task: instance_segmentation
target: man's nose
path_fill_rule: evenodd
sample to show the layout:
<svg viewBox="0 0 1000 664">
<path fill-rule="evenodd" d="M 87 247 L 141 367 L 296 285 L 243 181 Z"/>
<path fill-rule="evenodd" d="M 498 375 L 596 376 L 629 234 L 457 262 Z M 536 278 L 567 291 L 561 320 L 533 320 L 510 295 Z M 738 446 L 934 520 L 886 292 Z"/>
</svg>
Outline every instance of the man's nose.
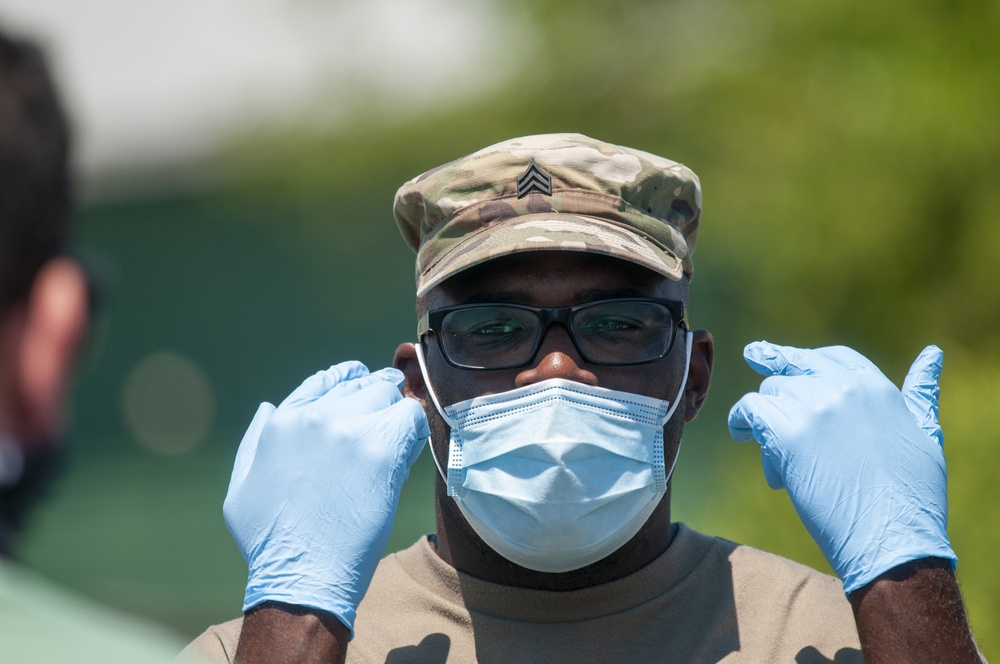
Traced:
<svg viewBox="0 0 1000 664">
<path fill-rule="evenodd" d="M 596 386 L 598 382 L 597 376 L 587 368 L 587 364 L 580 355 L 567 330 L 562 324 L 554 323 L 549 327 L 531 364 L 519 372 L 515 379 L 515 387 L 522 387 L 553 378 L 559 378 Z"/>
</svg>

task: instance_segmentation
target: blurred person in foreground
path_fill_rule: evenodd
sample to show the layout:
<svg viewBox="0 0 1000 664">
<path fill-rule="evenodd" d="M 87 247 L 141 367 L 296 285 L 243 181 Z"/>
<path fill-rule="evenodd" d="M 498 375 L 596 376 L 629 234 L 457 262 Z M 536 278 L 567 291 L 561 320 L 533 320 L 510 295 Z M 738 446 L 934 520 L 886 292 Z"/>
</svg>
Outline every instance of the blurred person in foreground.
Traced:
<svg viewBox="0 0 1000 664">
<path fill-rule="evenodd" d="M 87 331 L 89 312 L 88 282 L 80 266 L 65 254 L 72 210 L 68 164 L 69 138 L 67 124 L 40 50 L 30 43 L 7 37 L 0 31 L 0 662 L 168 662 L 179 649 L 172 638 L 159 630 L 58 590 L 17 565 L 12 558 L 28 510 L 45 492 L 61 464 L 61 443 L 67 428 L 66 417 L 73 370 Z"/>
<path fill-rule="evenodd" d="M 574 134 L 527 137 L 500 143 L 421 175 L 401 188 L 395 200 L 395 219 L 416 253 L 418 342 L 399 345 L 392 368 L 371 373 L 358 362 L 344 362 L 309 378 L 277 407 L 262 403 L 240 446 L 224 508 L 226 522 L 250 566 L 242 619 L 209 629 L 185 651 L 218 661 L 259 662 L 608 662 L 962 662 L 979 661 L 954 574 L 957 559 L 946 535 L 946 474 L 937 409 L 941 352 L 933 345 L 918 355 L 900 391 L 866 358 L 845 347 L 808 350 L 755 342 L 745 348 L 745 361 L 767 379 L 732 408 L 728 422 L 734 439 L 759 441 L 766 482 L 787 493 L 840 580 L 775 555 L 697 532 L 670 517 L 670 480 L 685 425 L 696 417 L 707 395 L 715 350 L 710 333 L 688 326 L 689 286 L 701 209 L 701 189 L 695 173 L 674 161 Z M 405 477 L 427 438 L 438 470 L 435 533 L 381 561 Z"/>
</svg>

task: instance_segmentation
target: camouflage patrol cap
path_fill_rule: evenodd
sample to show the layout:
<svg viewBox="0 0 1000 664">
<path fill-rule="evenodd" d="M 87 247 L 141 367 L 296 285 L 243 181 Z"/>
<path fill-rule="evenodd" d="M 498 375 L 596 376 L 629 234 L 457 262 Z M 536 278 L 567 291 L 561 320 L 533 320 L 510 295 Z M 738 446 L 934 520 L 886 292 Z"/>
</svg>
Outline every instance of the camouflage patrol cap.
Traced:
<svg viewBox="0 0 1000 664">
<path fill-rule="evenodd" d="M 605 143 L 577 133 L 528 136 L 502 142 L 424 173 L 403 185 L 396 194 L 393 213 L 406 242 L 417 252 L 416 271 L 418 296 L 460 271 L 501 256 L 526 251 L 553 250 L 599 253 L 636 263 L 676 281 L 693 273 L 692 256 L 701 212 L 701 191 L 697 176 L 684 165 L 641 151 Z"/>
</svg>

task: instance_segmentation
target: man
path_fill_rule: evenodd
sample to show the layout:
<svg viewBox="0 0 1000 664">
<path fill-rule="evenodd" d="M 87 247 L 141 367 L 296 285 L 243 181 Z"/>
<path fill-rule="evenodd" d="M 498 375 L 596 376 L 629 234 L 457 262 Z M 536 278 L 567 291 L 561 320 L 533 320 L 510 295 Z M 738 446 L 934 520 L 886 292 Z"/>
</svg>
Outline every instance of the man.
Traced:
<svg viewBox="0 0 1000 664">
<path fill-rule="evenodd" d="M 714 355 L 710 334 L 688 328 L 689 285 L 701 206 L 699 180 L 686 166 L 646 153 L 566 133 L 503 142 L 421 175 L 401 188 L 395 202 L 396 221 L 417 255 L 418 345 L 400 345 L 392 368 L 371 374 L 358 363 L 343 363 L 309 378 L 278 407 L 262 405 L 241 444 L 225 505 L 226 522 L 250 565 L 243 619 L 210 630 L 187 650 L 222 661 L 256 662 L 385 661 L 750 661 L 870 661 L 978 661 L 952 570 L 956 559 L 947 540 L 944 462 L 936 416 L 940 352 L 930 347 L 915 362 L 901 393 L 862 356 L 842 347 L 809 351 L 758 343 L 745 350 L 750 365 L 770 378 L 733 408 L 729 425 L 736 439 L 761 441 L 766 479 L 785 488 L 842 582 L 776 556 L 700 534 L 670 520 L 670 480 L 685 423 L 695 419 L 707 394 Z M 401 484 L 428 434 L 437 468 L 437 533 L 378 563 L 392 524 Z"/>
<path fill-rule="evenodd" d="M 168 662 L 176 651 L 173 639 L 148 626 L 114 614 L 80 598 L 70 597 L 30 575 L 10 560 L 27 510 L 44 491 L 59 459 L 60 443 L 65 434 L 68 396 L 74 368 L 88 322 L 88 283 L 79 265 L 65 255 L 71 210 L 68 162 L 68 129 L 40 51 L 30 44 L 0 35 L 0 662 Z"/>
</svg>

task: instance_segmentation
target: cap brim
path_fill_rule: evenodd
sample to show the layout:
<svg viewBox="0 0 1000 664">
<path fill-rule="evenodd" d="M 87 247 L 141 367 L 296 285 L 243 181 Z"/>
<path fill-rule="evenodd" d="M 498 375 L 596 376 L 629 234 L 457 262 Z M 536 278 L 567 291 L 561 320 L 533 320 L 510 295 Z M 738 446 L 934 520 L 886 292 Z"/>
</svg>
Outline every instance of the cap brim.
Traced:
<svg viewBox="0 0 1000 664">
<path fill-rule="evenodd" d="M 531 251 L 569 251 L 591 253 L 616 257 L 642 266 L 673 280 L 679 280 L 683 275 L 682 256 L 621 225 L 593 217 L 548 212 L 530 215 L 522 215 L 491 224 L 476 232 L 465 236 L 432 264 L 426 267 L 418 277 L 417 296 L 422 295 L 445 280 L 464 270 L 502 256 Z"/>
</svg>

